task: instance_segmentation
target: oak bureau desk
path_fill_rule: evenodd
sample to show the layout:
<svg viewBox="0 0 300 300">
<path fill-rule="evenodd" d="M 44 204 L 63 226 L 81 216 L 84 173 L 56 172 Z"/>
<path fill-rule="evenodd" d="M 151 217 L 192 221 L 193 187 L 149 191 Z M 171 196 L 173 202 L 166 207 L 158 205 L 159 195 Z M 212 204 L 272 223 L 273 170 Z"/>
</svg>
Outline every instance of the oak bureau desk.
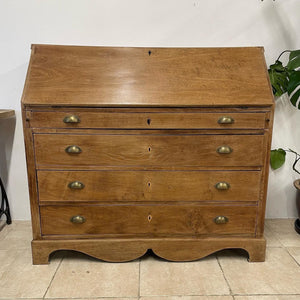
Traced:
<svg viewBox="0 0 300 300">
<path fill-rule="evenodd" d="M 238 48 L 133 48 L 33 45 L 22 101 L 33 232 L 32 251 L 34 264 L 47 264 L 50 252 L 63 249 L 79 251 L 103 260 L 120 262 L 136 259 L 150 249 L 159 256 L 172 261 L 186 261 L 198 259 L 225 248 L 242 248 L 248 252 L 250 261 L 263 261 L 265 257 L 264 221 L 273 115 L 273 101 L 262 47 Z"/>
</svg>

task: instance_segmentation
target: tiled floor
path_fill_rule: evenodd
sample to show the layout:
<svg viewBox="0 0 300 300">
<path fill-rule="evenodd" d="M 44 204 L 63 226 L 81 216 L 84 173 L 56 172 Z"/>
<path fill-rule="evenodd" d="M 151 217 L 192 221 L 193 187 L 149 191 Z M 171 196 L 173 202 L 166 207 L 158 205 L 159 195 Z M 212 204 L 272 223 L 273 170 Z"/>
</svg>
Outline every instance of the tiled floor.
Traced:
<svg viewBox="0 0 300 300">
<path fill-rule="evenodd" d="M 293 300 L 300 299 L 300 236 L 293 230 L 293 220 L 289 219 L 266 220 L 265 234 L 267 241 L 267 254 L 265 263 L 247 263 L 247 254 L 241 250 L 226 250 L 198 261 L 186 263 L 176 263 L 168 262 L 148 254 L 138 260 L 127 263 L 106 263 L 78 253 L 68 252 L 58 252 L 52 257 L 50 265 L 33 266 L 31 262 L 31 253 L 30 249 L 31 233 L 30 222 L 20 221 L 15 221 L 12 225 L 6 226 L 0 231 L 0 299 L 76 299 L 102 299 L 111 300 L 115 299 L 148 300 L 230 300 Z M 0 230 L 3 225 L 1 221 Z"/>
</svg>

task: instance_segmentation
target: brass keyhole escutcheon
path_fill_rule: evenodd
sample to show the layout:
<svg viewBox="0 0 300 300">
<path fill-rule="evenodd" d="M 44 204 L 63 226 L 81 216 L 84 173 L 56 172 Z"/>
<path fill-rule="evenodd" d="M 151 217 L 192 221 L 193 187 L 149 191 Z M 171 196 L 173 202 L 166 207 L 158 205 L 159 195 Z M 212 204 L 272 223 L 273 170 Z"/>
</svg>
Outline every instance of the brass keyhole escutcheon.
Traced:
<svg viewBox="0 0 300 300">
<path fill-rule="evenodd" d="M 150 213 L 147 218 L 149 223 L 150 223 L 152 219 L 152 215 Z"/>
</svg>

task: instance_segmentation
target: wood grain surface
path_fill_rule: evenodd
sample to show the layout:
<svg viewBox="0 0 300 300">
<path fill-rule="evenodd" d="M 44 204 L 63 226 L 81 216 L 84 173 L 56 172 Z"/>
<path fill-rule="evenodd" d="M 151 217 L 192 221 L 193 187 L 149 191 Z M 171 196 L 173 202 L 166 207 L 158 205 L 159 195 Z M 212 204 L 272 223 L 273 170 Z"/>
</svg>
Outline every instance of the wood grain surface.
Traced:
<svg viewBox="0 0 300 300">
<path fill-rule="evenodd" d="M 167 235 L 171 236 L 175 234 L 192 235 L 240 234 L 251 236 L 255 236 L 255 227 L 257 206 L 227 206 L 209 205 L 205 206 L 195 205 L 139 205 L 134 205 L 72 206 L 40 206 L 42 235 L 76 235 L 80 234 L 85 235 L 94 234 L 105 235 L 109 234 L 118 235 L 132 235 L 136 236 L 141 235 Z M 86 221 L 82 224 L 74 224 L 69 220 L 76 215 L 84 217 Z M 226 216 L 229 222 L 225 224 L 215 224 L 214 219 L 219 216 Z"/>
<path fill-rule="evenodd" d="M 37 105 L 43 105 L 88 106 L 201 106 L 237 106 L 254 105 L 259 106 L 272 105 L 273 97 L 269 87 L 263 53 L 263 49 L 258 47 L 240 48 L 151 48 L 107 47 L 90 47 L 35 45 L 32 48 L 31 62 L 25 91 L 22 100 L 24 104 Z"/>
<path fill-rule="evenodd" d="M 115 112 L 91 112 L 71 111 L 62 112 L 60 111 L 47 112 L 37 111 L 33 111 L 30 120 L 31 127 L 36 128 L 66 128 L 70 129 L 83 128 L 89 128 L 108 129 L 112 128 L 123 129 L 249 129 L 265 128 L 266 118 L 266 113 L 253 113 L 219 112 L 212 113 L 204 112 L 193 113 L 193 112 L 186 113 L 140 112 L 123 113 L 116 109 Z M 69 116 L 78 116 L 80 123 L 64 123 L 64 119 Z M 225 116 L 232 118 L 233 124 L 219 124 L 218 120 Z"/>
<path fill-rule="evenodd" d="M 222 236 L 222 238 L 218 237 L 213 237 L 197 238 L 193 237 L 169 238 L 137 238 L 123 239 L 119 238 L 101 239 L 74 239 L 56 240 L 52 239 L 44 240 L 32 240 L 33 264 L 49 264 L 49 255 L 57 249 L 64 250 L 73 250 L 81 252 L 105 261 L 114 262 L 124 262 L 134 260 L 142 256 L 150 249 L 159 257 L 172 261 L 190 261 L 197 260 L 218 251 L 224 249 L 241 248 L 248 252 L 250 262 L 261 262 L 265 260 L 265 256 L 266 242 L 264 238 L 238 237 L 226 237 Z"/>
<path fill-rule="evenodd" d="M 42 203 L 46 201 L 59 202 L 65 201 L 68 202 L 78 201 L 93 202 L 138 201 L 219 201 L 223 202 L 230 201 L 258 201 L 261 176 L 261 171 L 149 171 L 100 171 L 38 171 L 37 175 L 39 186 L 39 202 Z M 84 189 L 70 189 L 69 184 L 78 181 L 84 183 Z M 215 185 L 220 182 L 224 182 L 229 184 L 229 190 L 218 190 Z"/>
<path fill-rule="evenodd" d="M 48 134 L 35 134 L 35 150 L 37 166 L 58 165 L 62 168 L 71 165 L 83 166 L 90 165 L 105 165 L 130 166 L 141 165 L 150 167 L 159 166 L 170 167 L 174 168 L 182 166 L 261 166 L 263 163 L 262 159 L 263 153 L 263 136 L 255 135 L 146 135 L 120 135 L 116 134 L 110 135 L 104 135 Z M 75 145 L 80 147 L 82 151 L 80 154 L 69 154 L 64 150 L 70 145 Z M 229 154 L 221 154 L 217 153 L 217 148 L 224 145 L 229 146 L 234 150 Z"/>
</svg>

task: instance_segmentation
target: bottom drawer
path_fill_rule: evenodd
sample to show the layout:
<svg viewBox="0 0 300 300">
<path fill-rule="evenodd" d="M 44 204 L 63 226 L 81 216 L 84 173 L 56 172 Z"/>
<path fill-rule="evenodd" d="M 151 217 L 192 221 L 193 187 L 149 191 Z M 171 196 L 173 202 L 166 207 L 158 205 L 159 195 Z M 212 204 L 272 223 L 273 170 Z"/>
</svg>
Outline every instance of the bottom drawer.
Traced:
<svg viewBox="0 0 300 300">
<path fill-rule="evenodd" d="M 253 206 L 232 206 L 210 205 L 168 205 L 112 205 L 78 206 L 40 206 L 42 235 L 147 235 L 151 236 L 162 235 L 224 235 L 244 235 L 255 236 L 256 213 L 257 207 Z"/>
</svg>

